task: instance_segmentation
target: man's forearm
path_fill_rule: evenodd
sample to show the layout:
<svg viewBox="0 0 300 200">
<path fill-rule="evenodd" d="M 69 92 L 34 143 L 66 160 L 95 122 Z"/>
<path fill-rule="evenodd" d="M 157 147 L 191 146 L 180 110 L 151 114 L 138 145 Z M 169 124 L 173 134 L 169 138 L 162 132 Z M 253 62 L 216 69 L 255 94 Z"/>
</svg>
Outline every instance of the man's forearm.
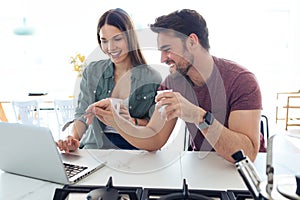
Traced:
<svg viewBox="0 0 300 200">
<path fill-rule="evenodd" d="M 253 161 L 254 161 L 257 155 L 258 151 L 256 145 L 254 145 L 250 138 L 245 135 L 244 134 L 235 132 L 227 128 L 219 122 L 215 120 L 212 126 L 203 133 L 205 137 L 213 147 L 218 154 L 223 157 L 227 160 L 231 162 L 235 162 L 234 161 L 231 156 L 234 153 L 239 150 L 243 149 L 244 153 Z"/>
</svg>

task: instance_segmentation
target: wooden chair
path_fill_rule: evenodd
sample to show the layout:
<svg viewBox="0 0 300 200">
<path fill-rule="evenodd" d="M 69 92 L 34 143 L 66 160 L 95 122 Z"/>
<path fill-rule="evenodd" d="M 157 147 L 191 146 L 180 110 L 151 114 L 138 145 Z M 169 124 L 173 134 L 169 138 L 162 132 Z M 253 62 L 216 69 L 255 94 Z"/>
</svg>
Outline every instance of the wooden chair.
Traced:
<svg viewBox="0 0 300 200">
<path fill-rule="evenodd" d="M 288 96 L 287 98 L 286 111 L 285 126 L 285 130 L 289 129 L 288 128 L 288 126 L 300 126 L 300 106 L 300 96 Z M 295 113 L 293 112 L 296 111 Z"/>
<path fill-rule="evenodd" d="M 4 122 L 8 122 L 6 115 L 2 106 L 2 102 L 0 102 L 0 121 Z"/>
<path fill-rule="evenodd" d="M 300 108 L 300 91 L 296 91 L 298 92 L 281 92 L 277 93 L 277 97 L 276 116 L 276 123 L 280 120 L 284 120 L 285 122 L 285 130 L 288 130 L 288 126 L 300 126 L 300 112 L 299 114 Z"/>
</svg>

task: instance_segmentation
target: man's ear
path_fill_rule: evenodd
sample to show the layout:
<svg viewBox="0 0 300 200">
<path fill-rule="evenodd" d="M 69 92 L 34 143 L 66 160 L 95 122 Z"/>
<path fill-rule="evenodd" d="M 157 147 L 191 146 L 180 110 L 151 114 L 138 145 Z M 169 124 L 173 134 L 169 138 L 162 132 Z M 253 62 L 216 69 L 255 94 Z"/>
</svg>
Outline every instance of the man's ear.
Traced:
<svg viewBox="0 0 300 200">
<path fill-rule="evenodd" d="M 191 48 L 195 48 L 197 44 L 198 46 L 199 44 L 199 40 L 196 34 L 192 33 L 188 36 L 187 45 Z"/>
</svg>

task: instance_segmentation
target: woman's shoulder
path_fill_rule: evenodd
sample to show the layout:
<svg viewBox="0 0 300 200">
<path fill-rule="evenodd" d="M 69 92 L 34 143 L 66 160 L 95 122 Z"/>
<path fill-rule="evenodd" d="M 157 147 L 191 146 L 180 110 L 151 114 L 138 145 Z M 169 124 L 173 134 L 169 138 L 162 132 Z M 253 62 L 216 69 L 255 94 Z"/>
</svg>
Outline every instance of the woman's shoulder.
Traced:
<svg viewBox="0 0 300 200">
<path fill-rule="evenodd" d="M 111 63 L 111 60 L 109 59 L 105 59 L 103 60 L 99 60 L 90 62 L 88 65 L 89 68 L 97 68 L 107 66 Z"/>
<path fill-rule="evenodd" d="M 102 73 L 107 69 L 107 67 L 111 65 L 111 63 L 110 59 L 105 59 L 107 60 L 103 60 L 93 61 L 88 64 L 86 68 L 86 71 L 88 74 L 93 73 L 93 74 Z"/>
<path fill-rule="evenodd" d="M 157 82 L 161 82 L 162 78 L 160 72 L 159 72 L 155 69 L 149 65 L 145 65 L 147 64 L 143 65 L 140 65 L 133 68 L 133 72 L 136 73 L 137 78 L 143 79 L 146 80 L 150 80 L 148 79 L 159 81 Z"/>
</svg>

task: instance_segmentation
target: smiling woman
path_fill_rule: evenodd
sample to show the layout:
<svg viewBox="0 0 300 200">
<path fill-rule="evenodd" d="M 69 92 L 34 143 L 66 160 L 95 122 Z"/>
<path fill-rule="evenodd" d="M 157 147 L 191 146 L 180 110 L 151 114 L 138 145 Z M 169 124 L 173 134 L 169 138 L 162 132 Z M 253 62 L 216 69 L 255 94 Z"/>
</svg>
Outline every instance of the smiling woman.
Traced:
<svg viewBox="0 0 300 200">
<path fill-rule="evenodd" d="M 59 140 L 57 144 L 61 150 L 67 151 L 72 151 L 78 148 L 93 148 L 106 149 L 110 148 L 114 149 L 118 148 L 123 149 L 137 149 L 126 141 L 114 128 L 99 120 L 95 119 L 89 126 L 86 122 L 85 117 L 93 114 L 86 114 L 87 108 L 94 103 L 108 98 L 121 100 L 122 105 L 119 104 L 120 114 L 130 123 L 137 123 L 140 125 L 145 125 L 152 114 L 151 110 L 154 105 L 154 98 L 158 87 L 161 82 L 161 78 L 158 72 L 146 64 L 146 61 L 141 51 L 135 29 L 132 21 L 129 15 L 123 9 L 117 8 L 106 11 L 99 19 L 97 27 L 97 37 L 99 46 L 103 52 L 108 58 L 92 62 L 85 68 L 80 85 L 80 92 L 78 98 L 78 104 L 75 111 L 75 118 L 72 133 L 66 140 Z"/>
</svg>

